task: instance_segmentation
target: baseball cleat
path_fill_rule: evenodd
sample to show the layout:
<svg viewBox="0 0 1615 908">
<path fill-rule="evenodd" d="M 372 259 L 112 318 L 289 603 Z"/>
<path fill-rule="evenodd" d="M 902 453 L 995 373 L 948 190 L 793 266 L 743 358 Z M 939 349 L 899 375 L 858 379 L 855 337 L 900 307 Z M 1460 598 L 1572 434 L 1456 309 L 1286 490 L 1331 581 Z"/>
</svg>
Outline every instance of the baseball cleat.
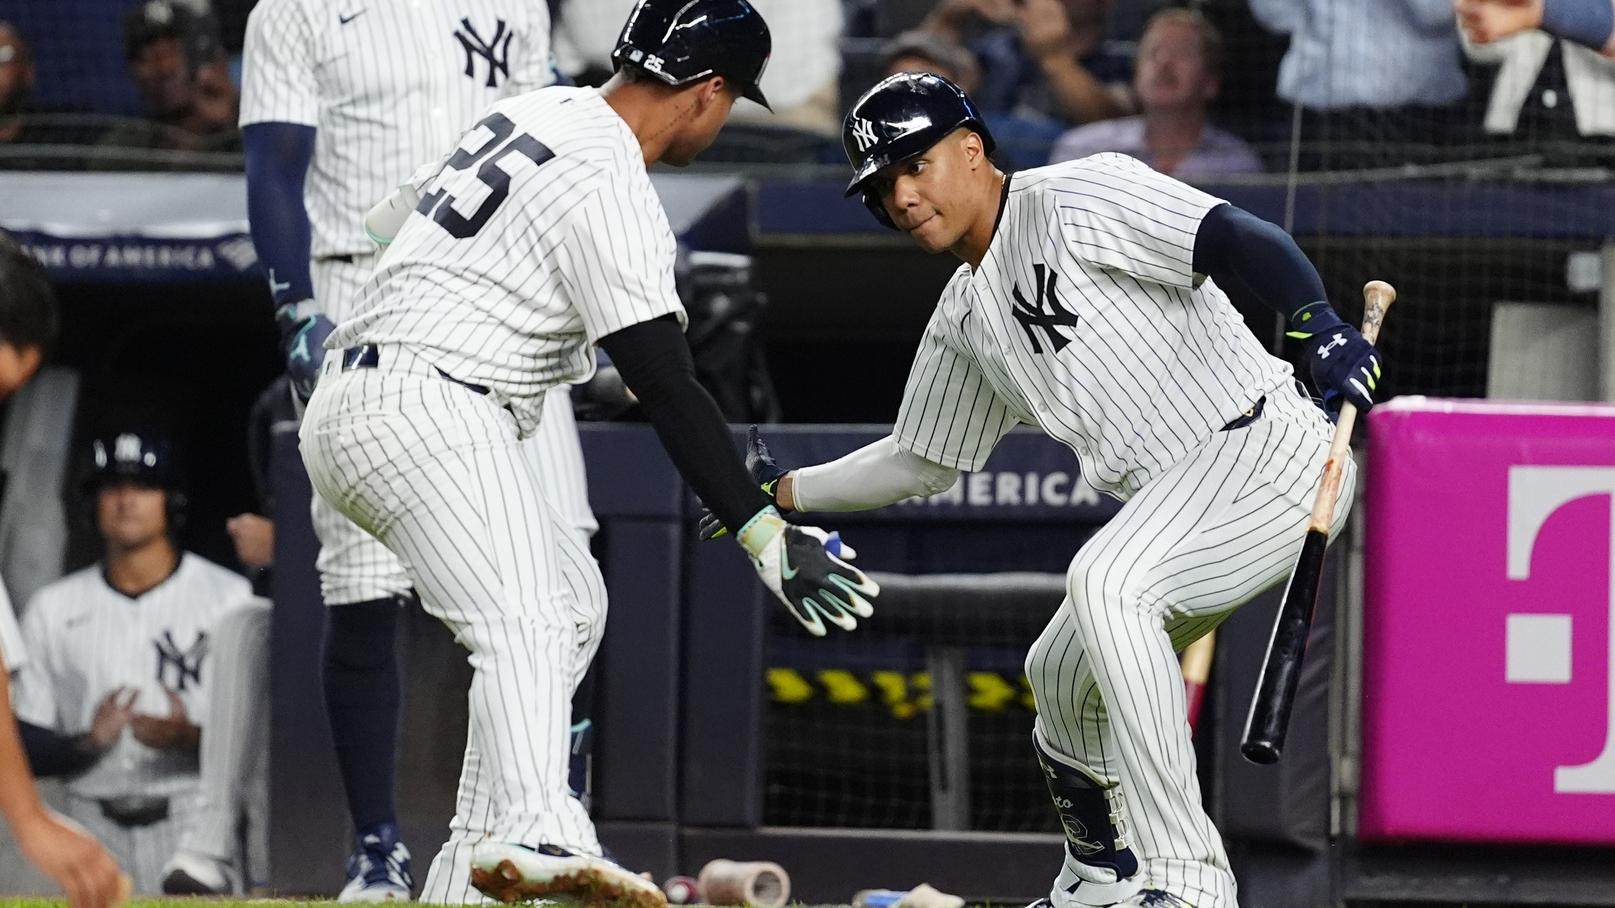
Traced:
<svg viewBox="0 0 1615 908">
<path fill-rule="evenodd" d="M 639 908 L 667 908 L 665 895 L 655 883 L 605 859 L 571 852 L 551 845 L 541 845 L 536 849 L 518 844 L 487 842 L 474 846 L 471 858 L 471 882 L 476 889 L 491 898 L 507 903 L 557 896 L 570 896 L 591 905 L 622 903 Z"/>
<path fill-rule="evenodd" d="M 377 826 L 374 831 L 361 836 L 357 847 L 348 860 L 346 884 L 336 900 L 343 903 L 403 902 L 411 900 L 413 882 L 411 871 L 409 851 L 400 840 L 397 825 L 388 823 Z"/>
<path fill-rule="evenodd" d="M 176 852 L 163 869 L 161 887 L 163 894 L 204 896 L 231 895 L 241 890 L 235 869 L 226 862 L 204 855 L 182 849 Z"/>
</svg>

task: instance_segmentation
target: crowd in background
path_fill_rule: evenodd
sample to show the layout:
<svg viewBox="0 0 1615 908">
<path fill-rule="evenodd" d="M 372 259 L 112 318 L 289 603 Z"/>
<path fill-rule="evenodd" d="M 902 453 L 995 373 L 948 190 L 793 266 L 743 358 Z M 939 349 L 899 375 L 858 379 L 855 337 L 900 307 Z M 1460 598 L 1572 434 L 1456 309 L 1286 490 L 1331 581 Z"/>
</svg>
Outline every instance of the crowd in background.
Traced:
<svg viewBox="0 0 1615 908">
<path fill-rule="evenodd" d="M 1159 169 L 1191 180 L 1272 170 L 1350 169 L 1502 156 L 1523 150 L 1512 138 L 1530 139 L 1530 151 L 1573 160 L 1606 154 L 1615 129 L 1615 63 L 1587 48 L 1532 32 L 1481 46 L 1464 38 L 1450 0 L 1214 0 L 1185 4 L 1154 0 L 756 0 L 777 38 L 763 88 L 774 101 L 775 115 L 747 103 L 736 107 L 736 125 L 707 159 L 721 163 L 838 164 L 841 112 L 883 74 L 920 69 L 941 72 L 963 85 L 986 112 L 1006 165 L 1028 167 L 1103 151 L 1124 151 Z M 241 35 L 251 0 L 24 0 L 0 24 L 0 167 L 136 168 L 236 167 L 238 125 Z M 549 0 L 558 79 L 596 85 L 610 74 L 610 53 L 632 0 Z"/>
</svg>

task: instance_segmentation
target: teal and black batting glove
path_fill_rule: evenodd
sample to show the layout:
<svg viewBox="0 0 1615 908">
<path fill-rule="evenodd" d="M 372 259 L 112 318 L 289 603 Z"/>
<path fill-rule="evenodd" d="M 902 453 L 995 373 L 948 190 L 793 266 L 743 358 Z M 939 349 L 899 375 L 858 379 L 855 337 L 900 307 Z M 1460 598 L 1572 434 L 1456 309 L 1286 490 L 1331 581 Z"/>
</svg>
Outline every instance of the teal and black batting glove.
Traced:
<svg viewBox="0 0 1615 908">
<path fill-rule="evenodd" d="M 1323 396 L 1324 408 L 1332 418 L 1338 414 L 1342 400 L 1350 400 L 1360 412 L 1366 412 L 1374 406 L 1382 375 L 1381 354 L 1357 329 L 1344 322 L 1325 302 L 1319 301 L 1300 308 L 1291 319 L 1287 336 L 1302 341 L 1305 346 L 1307 363 L 1314 383 Z"/>
<path fill-rule="evenodd" d="M 762 440 L 757 426 L 753 424 L 748 427 L 745 463 L 751 476 L 759 485 L 776 508 L 784 510 L 779 503 L 777 494 L 779 482 L 790 471 L 777 465 L 766 443 Z M 729 532 L 709 509 L 704 509 L 698 526 L 700 539 L 705 540 L 721 538 Z"/>
<path fill-rule="evenodd" d="M 836 535 L 815 527 L 799 527 L 788 524 L 772 506 L 757 512 L 737 534 L 738 541 L 750 556 L 765 586 L 783 602 L 792 615 L 814 636 L 825 636 L 827 622 L 849 632 L 857 628 L 857 619 L 873 616 L 872 600 L 879 594 L 878 584 L 847 562 L 857 554 Z"/>
<path fill-rule="evenodd" d="M 286 370 L 293 392 L 299 401 L 306 404 L 311 396 L 319 375 L 325 352 L 323 344 L 336 327 L 326 316 L 315 309 L 313 299 L 282 304 L 275 311 L 276 323 L 281 332 L 282 344 L 286 359 Z"/>
</svg>

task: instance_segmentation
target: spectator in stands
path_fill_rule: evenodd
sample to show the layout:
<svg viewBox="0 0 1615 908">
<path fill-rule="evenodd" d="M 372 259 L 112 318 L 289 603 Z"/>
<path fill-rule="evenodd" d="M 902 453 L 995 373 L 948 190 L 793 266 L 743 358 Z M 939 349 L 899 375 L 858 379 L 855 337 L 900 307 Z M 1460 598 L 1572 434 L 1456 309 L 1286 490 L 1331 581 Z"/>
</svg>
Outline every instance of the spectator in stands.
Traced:
<svg viewBox="0 0 1615 908">
<path fill-rule="evenodd" d="M 36 77 L 33 53 L 22 32 L 9 22 L 0 20 L 0 145 L 88 144 L 97 138 L 97 130 L 70 114 L 50 113 L 35 105 L 34 92 Z M 0 166 L 19 168 L 43 166 L 39 158 L 23 158 L 12 152 L 0 152 Z"/>
<path fill-rule="evenodd" d="M 1544 153 L 1556 164 L 1571 164 L 1585 156 L 1589 163 L 1608 164 L 1609 138 L 1615 136 L 1615 4 L 1610 0 L 1457 0 L 1454 4 L 1463 33 L 1465 50 L 1476 63 L 1499 64 L 1482 126 L 1488 135 L 1521 139 L 1520 152 Z"/>
<path fill-rule="evenodd" d="M 35 81 L 35 71 L 31 51 L 21 33 L 9 23 L 0 19 L 0 142 L 23 142 L 24 123 L 23 116 L 29 109 Z"/>
<path fill-rule="evenodd" d="M 1303 169 L 1392 165 L 1435 155 L 1436 148 L 1453 139 L 1465 116 L 1456 106 L 1465 96 L 1467 88 L 1449 0 L 1250 0 L 1251 11 L 1262 25 L 1291 39 L 1280 67 L 1278 92 L 1283 99 L 1302 108 Z"/>
<path fill-rule="evenodd" d="M 1608 57 L 1615 58 L 1615 0 L 1455 0 L 1454 6 L 1468 39 L 1475 44 L 1484 45 L 1523 31 L 1538 29 L 1597 51 Z"/>
<path fill-rule="evenodd" d="M 220 615 L 251 595 L 246 579 L 179 548 L 175 540 L 185 508 L 179 475 L 168 443 L 152 433 L 117 432 L 96 440 L 84 490 L 105 550 L 102 561 L 40 589 L 23 614 L 23 644 L 30 656 L 16 679 L 15 711 L 30 760 L 41 773 L 48 762 L 69 773 L 65 813 L 100 838 L 131 873 L 137 893 L 159 893 L 162 864 L 174 851 L 182 828 L 195 809 L 201 726 L 215 674 L 208 656 L 210 629 Z"/>
<path fill-rule="evenodd" d="M 887 42 L 881 49 L 881 65 L 884 77 L 909 72 L 931 72 L 949 79 L 969 93 L 974 91 L 980 85 L 980 71 L 974 57 L 968 49 L 936 32 L 920 29 L 916 29 L 899 34 Z"/>
<path fill-rule="evenodd" d="M 941 0 L 923 27 L 970 47 L 981 63 L 983 73 L 980 91 L 972 96 L 985 111 L 1006 112 L 1070 124 L 1080 124 L 1130 114 L 1136 108 L 1128 86 L 1130 64 L 1125 56 L 1108 51 L 1103 42 L 1112 0 Z M 972 30 L 980 36 L 969 39 Z"/>
<path fill-rule="evenodd" d="M 130 11 L 124 21 L 124 48 L 130 75 L 151 123 L 133 123 L 113 129 L 103 140 L 103 145 L 193 151 L 237 151 L 242 147 L 237 122 L 239 94 L 229 75 L 229 65 L 212 20 L 175 0 L 147 0 Z"/>
<path fill-rule="evenodd" d="M 773 116 L 754 104 L 736 104 L 730 123 L 752 120 L 774 128 L 792 127 L 839 141 L 842 113 L 839 96 L 841 61 L 840 41 L 843 27 L 842 0 L 750 0 L 768 22 L 773 38 L 773 55 L 759 85 L 773 107 Z M 635 0 L 561 0 L 554 32 L 555 53 L 562 73 L 583 84 L 599 84 L 616 69 L 609 59 Z"/>
<path fill-rule="evenodd" d="M 1170 7 L 1155 14 L 1146 25 L 1137 53 L 1133 88 L 1143 110 L 1140 115 L 1084 125 L 1071 130 L 1058 140 L 1050 162 L 1066 161 L 1105 151 L 1121 152 L 1137 158 L 1159 171 L 1189 181 L 1222 175 L 1261 172 L 1261 160 L 1243 140 L 1208 123 L 1207 106 L 1218 95 L 1223 54 L 1221 37 L 1213 24 L 1197 11 Z"/>
</svg>

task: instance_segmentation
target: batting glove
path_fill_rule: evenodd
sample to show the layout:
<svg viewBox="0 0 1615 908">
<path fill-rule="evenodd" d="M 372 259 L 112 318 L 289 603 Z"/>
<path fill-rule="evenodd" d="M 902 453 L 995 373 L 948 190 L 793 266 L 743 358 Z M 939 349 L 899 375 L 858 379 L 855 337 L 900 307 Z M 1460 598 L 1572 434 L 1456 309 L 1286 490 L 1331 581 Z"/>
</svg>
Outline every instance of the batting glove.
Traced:
<svg viewBox="0 0 1615 908">
<path fill-rule="evenodd" d="M 762 440 L 757 426 L 753 424 L 748 428 L 745 464 L 753 479 L 757 482 L 776 508 L 782 510 L 777 497 L 778 483 L 790 471 L 776 464 L 766 443 Z M 699 525 L 699 539 L 706 540 L 721 538 L 729 532 L 709 509 L 704 509 Z"/>
<path fill-rule="evenodd" d="M 286 358 L 286 371 L 294 394 L 300 402 L 306 403 L 312 395 L 325 354 L 324 343 L 336 326 L 315 308 L 311 299 L 278 306 L 275 314 L 276 322 L 281 331 L 282 343 Z"/>
<path fill-rule="evenodd" d="M 1376 402 L 1377 385 L 1382 373 L 1380 352 L 1353 327 L 1346 323 L 1323 301 L 1302 308 L 1291 320 L 1292 329 L 1286 335 L 1304 342 L 1309 369 L 1315 385 L 1323 395 L 1325 409 L 1332 415 L 1338 413 L 1343 399 L 1352 402 L 1360 412 L 1367 412 Z"/>
<path fill-rule="evenodd" d="M 857 554 L 836 535 L 814 527 L 799 527 L 787 524 L 777 511 L 771 507 L 761 510 L 736 534 L 741 546 L 748 552 L 763 583 L 813 636 L 825 636 L 827 622 L 849 632 L 856 628 L 858 619 L 873 616 L 871 601 L 879 594 L 879 585 L 847 562 Z"/>
</svg>

